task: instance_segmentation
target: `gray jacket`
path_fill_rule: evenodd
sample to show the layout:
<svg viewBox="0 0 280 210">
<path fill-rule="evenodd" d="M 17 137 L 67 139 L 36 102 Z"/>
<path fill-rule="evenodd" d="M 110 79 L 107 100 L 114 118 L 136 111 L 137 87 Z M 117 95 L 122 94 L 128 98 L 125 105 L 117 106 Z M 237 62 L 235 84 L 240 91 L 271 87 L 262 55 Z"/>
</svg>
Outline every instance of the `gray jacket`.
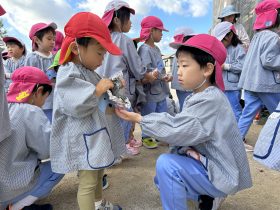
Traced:
<svg viewBox="0 0 280 210">
<path fill-rule="evenodd" d="M 140 124 L 145 134 L 152 137 L 178 147 L 187 147 L 191 146 L 201 154 L 201 161 L 204 165 L 208 173 L 209 179 L 217 189 L 227 194 L 233 194 L 243 189 L 251 187 L 252 183 L 249 166 L 245 150 L 233 112 L 226 96 L 217 88 L 213 86 L 199 93 L 193 94 L 186 98 L 182 111 L 173 117 L 166 113 L 154 113 L 144 116 Z"/>
<path fill-rule="evenodd" d="M 143 65 L 147 68 L 147 72 L 151 72 L 152 71 L 160 66 L 162 67 L 161 74 L 166 74 L 166 70 L 165 70 L 163 61 L 161 55 L 160 49 L 156 46 L 157 47 L 151 47 L 145 43 L 139 47 L 138 53 L 140 56 L 142 60 Z M 144 85 L 144 91 L 146 95 L 147 102 L 159 102 L 163 100 L 168 96 L 169 92 L 169 87 L 167 83 L 159 79 L 157 79 L 152 83 L 148 83 Z"/>
<path fill-rule="evenodd" d="M 242 45 L 240 44 L 239 43 L 236 47 L 232 46 L 227 47 L 227 57 L 225 63 L 228 68 L 224 68 L 223 75 L 223 79 L 226 91 L 239 90 L 238 85 L 239 80 L 243 65 L 246 55 L 245 51 Z"/>
<path fill-rule="evenodd" d="M 142 64 L 141 60 L 134 45 L 132 40 L 128 37 L 122 33 L 116 32 L 111 33 L 112 41 L 121 49 L 123 54 L 120 56 L 115 56 L 108 53 L 105 55 L 104 60 L 102 64 L 96 71 L 100 76 L 109 78 L 113 76 L 118 72 L 123 72 L 125 83 L 126 96 L 130 99 L 131 104 L 135 104 L 136 98 L 136 80 L 141 80 L 145 76 L 146 70 Z"/>
<path fill-rule="evenodd" d="M 11 127 L 12 131 L 9 137 L 0 142 L 0 196 L 0 201 L 6 201 L 16 197 L 17 196 L 32 189 L 36 183 L 38 177 L 40 173 L 38 166 L 40 160 L 49 158 L 50 136 L 51 126 L 47 118 L 42 109 L 33 105 L 22 103 L 9 103 L 9 112 L 11 120 Z"/>
<path fill-rule="evenodd" d="M 53 116 L 50 153 L 53 171 L 59 173 L 67 173 L 80 170 L 96 170 L 111 166 L 116 158 L 125 153 L 124 134 L 118 117 L 114 114 L 108 114 L 101 109 L 102 106 L 108 99 L 105 94 L 98 98 L 95 94 L 95 90 L 96 84 L 101 80 L 100 76 L 96 73 L 87 69 L 80 65 L 70 62 L 60 67 L 57 75 L 56 86 L 54 93 L 54 99 Z"/>
<path fill-rule="evenodd" d="M 280 40 L 278 35 L 274 32 L 270 30 L 263 30 L 255 34 L 252 40 L 248 51 L 246 56 L 241 75 L 238 87 L 251 91 L 255 92 L 278 93 L 280 92 Z"/>
</svg>

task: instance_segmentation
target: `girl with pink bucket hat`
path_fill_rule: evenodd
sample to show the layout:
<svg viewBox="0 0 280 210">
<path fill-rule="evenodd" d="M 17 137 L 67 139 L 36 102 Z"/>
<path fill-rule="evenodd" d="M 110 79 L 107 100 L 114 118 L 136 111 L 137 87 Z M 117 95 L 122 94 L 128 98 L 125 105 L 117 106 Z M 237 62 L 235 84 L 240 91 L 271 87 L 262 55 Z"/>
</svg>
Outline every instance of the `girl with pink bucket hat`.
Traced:
<svg viewBox="0 0 280 210">
<path fill-rule="evenodd" d="M 276 108 L 280 100 L 280 42 L 278 34 L 274 32 L 278 30 L 280 22 L 280 2 L 276 0 L 266 0 L 258 3 L 255 9 L 256 15 L 256 19 L 254 23 L 253 28 L 256 32 L 253 38 L 245 59 L 239 83 L 239 87 L 244 89 L 245 106 L 239 120 L 238 125 L 241 134 L 244 139 L 254 118 L 264 104 L 271 114 Z"/>
<path fill-rule="evenodd" d="M 167 111 L 167 106 L 166 97 L 168 97 L 170 92 L 168 84 L 172 79 L 172 76 L 166 75 L 165 67 L 161 55 L 161 50 L 154 44 L 160 42 L 162 35 L 162 31 L 169 31 L 164 28 L 163 22 L 157 17 L 153 16 L 149 16 L 142 19 L 141 25 L 140 40 L 146 42 L 140 46 L 138 52 L 142 60 L 143 65 L 147 70 L 147 72 L 151 72 L 157 79 L 153 81 L 142 80 L 143 85 L 146 96 L 146 103 L 142 105 L 141 110 L 141 115 L 146 115 L 155 112 L 159 113 Z M 143 146 L 149 149 L 157 148 L 158 144 L 156 140 L 147 135 L 146 133 L 142 132 L 142 138 Z"/>
<path fill-rule="evenodd" d="M 121 118 L 139 123 L 144 133 L 166 143 L 176 146 L 172 154 L 162 154 L 158 159 L 156 165 L 156 173 L 155 182 L 159 190 L 163 208 L 165 210 L 175 209 L 180 210 L 186 210 L 188 209 L 186 200 L 193 200 L 197 201 L 201 200 L 198 207 L 202 210 L 217 209 L 213 204 L 214 198 L 236 193 L 241 190 L 251 187 L 252 183 L 248 161 L 242 140 L 229 103 L 222 90 L 224 89 L 221 66 L 224 62 L 226 58 L 226 50 L 222 43 L 214 37 L 206 34 L 200 34 L 191 38 L 185 42 L 174 42 L 169 45 L 177 50 L 176 55 L 179 67 L 178 72 L 178 76 L 181 86 L 185 89 L 193 90 L 193 94 L 186 98 L 182 112 L 174 116 L 164 113 L 152 113 L 144 116 L 121 109 L 117 109 L 116 112 Z"/>
<path fill-rule="evenodd" d="M 152 79 L 151 74 L 147 74 L 145 69 L 142 64 L 141 59 L 138 54 L 132 40 L 124 33 L 128 33 L 131 27 L 130 15 L 135 14 L 135 10 L 130 7 L 127 2 L 119 0 L 116 0 L 109 2 L 106 8 L 102 19 L 110 30 L 112 41 L 121 49 L 123 53 L 121 56 L 117 56 L 106 54 L 102 66 L 97 69 L 97 72 L 104 77 L 109 78 L 122 71 L 125 82 L 125 95 L 130 101 L 133 109 L 137 106 L 136 93 L 136 83 L 144 78 L 148 78 Z M 123 121 L 122 119 L 122 125 L 125 137 L 125 141 L 128 153 L 128 155 L 136 155 L 140 153 L 140 149 L 139 148 L 142 144 L 141 140 L 134 139 L 133 132 L 130 132 L 133 126 L 131 122 Z M 121 161 L 121 158 L 118 159 Z"/>
</svg>

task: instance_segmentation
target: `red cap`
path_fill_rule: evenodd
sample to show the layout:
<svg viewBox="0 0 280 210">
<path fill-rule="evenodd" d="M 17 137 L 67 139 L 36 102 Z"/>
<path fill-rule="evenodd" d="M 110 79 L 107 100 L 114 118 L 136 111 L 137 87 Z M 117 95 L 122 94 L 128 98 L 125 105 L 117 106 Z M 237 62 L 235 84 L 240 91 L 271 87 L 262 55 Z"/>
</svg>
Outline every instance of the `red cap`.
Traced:
<svg viewBox="0 0 280 210">
<path fill-rule="evenodd" d="M 11 85 L 9 87 L 9 92 L 8 90 L 7 98 L 8 102 L 17 103 L 23 103 L 27 102 L 34 89 L 37 84 L 43 84 L 52 85 L 51 82 L 43 71 L 35 67 L 27 66 L 23 67 L 22 67 L 15 70 L 11 77 L 12 81 Z"/>
<path fill-rule="evenodd" d="M 2 6 L 0 4 L 0 16 L 4 15 L 6 12 Z"/>
<path fill-rule="evenodd" d="M 201 50 L 211 55 L 215 59 L 216 63 L 215 68 L 216 66 L 216 70 L 215 79 L 216 83 L 219 88 L 224 91 L 224 84 L 222 74 L 222 70 L 221 65 L 225 62 L 227 54 L 226 49 L 222 43 L 222 42 L 213 36 L 206 34 L 200 34 L 194 36 L 183 43 L 179 42 L 174 42 L 170 44 L 171 47 L 177 49 L 181 46 L 186 46 L 196 48 Z"/>
<path fill-rule="evenodd" d="M 141 41 L 145 41 L 146 40 L 150 37 L 151 30 L 152 28 L 156 28 L 160 30 L 167 31 L 168 33 L 168 30 L 164 28 L 163 22 L 157 17 L 155 16 L 146 16 L 141 22 L 141 28 L 140 37 Z"/>
<path fill-rule="evenodd" d="M 261 2 L 255 7 L 256 17 L 253 28 L 255 30 L 268 28 L 272 27 L 275 23 L 277 18 L 278 12 L 278 11 L 276 10 L 280 8 L 280 2 L 277 0 L 266 0 Z"/>
<path fill-rule="evenodd" d="M 7 42 L 12 41 L 18 42 L 19 43 L 23 46 L 24 50 L 23 54 L 26 55 L 27 52 L 26 47 L 24 43 L 24 42 L 17 38 L 13 37 L 4 37 L 3 40 L 7 45 Z"/>
<path fill-rule="evenodd" d="M 122 53 L 120 49 L 112 42 L 109 30 L 101 18 L 94 14 L 89 12 L 80 12 L 71 17 L 71 18 L 66 25 L 64 29 L 66 37 L 63 42 L 61 49 L 61 54 L 59 62 L 61 64 L 63 64 L 71 59 L 71 52 L 72 51 L 68 50 L 70 44 L 77 38 L 90 37 L 98 41 L 110 54 L 117 55 L 121 55 Z"/>
<path fill-rule="evenodd" d="M 29 37 L 32 41 L 32 49 L 33 51 L 36 50 L 35 44 L 34 37 L 37 32 L 49 27 L 53 28 L 55 30 L 57 29 L 57 25 L 56 24 L 52 22 L 53 23 L 48 24 L 44 23 L 40 23 L 34 24 L 31 28 L 29 33 Z"/>
<path fill-rule="evenodd" d="M 113 18 L 114 12 L 118 10 L 123 7 L 124 7 L 130 10 L 130 13 L 135 14 L 135 10 L 129 7 L 129 4 L 127 2 L 120 0 L 114 0 L 110 2 L 106 6 L 104 14 L 102 18 L 102 19 L 108 27 L 110 24 Z"/>
</svg>

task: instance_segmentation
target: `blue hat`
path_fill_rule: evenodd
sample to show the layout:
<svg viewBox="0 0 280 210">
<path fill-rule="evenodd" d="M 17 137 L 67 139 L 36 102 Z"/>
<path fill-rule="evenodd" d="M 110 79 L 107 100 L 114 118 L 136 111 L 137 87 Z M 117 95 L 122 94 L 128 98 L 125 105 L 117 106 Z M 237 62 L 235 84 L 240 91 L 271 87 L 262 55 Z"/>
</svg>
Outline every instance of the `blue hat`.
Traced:
<svg viewBox="0 0 280 210">
<path fill-rule="evenodd" d="M 223 9 L 220 16 L 219 15 L 218 19 L 222 19 L 223 18 L 231 15 L 235 15 L 236 17 L 240 17 L 240 11 L 239 13 L 233 5 L 229 5 L 224 8 Z"/>
</svg>

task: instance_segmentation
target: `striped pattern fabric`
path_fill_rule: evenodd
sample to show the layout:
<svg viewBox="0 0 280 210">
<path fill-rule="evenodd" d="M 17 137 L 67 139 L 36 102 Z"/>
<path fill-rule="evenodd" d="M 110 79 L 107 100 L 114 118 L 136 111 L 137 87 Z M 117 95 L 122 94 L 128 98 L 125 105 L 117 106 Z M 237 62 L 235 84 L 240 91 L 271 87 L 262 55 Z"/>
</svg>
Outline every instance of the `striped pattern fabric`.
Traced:
<svg viewBox="0 0 280 210">
<path fill-rule="evenodd" d="M 22 103 L 9 103 L 9 111 L 11 122 L 11 128 L 12 130 L 11 135 L 0 143 L 0 197 L 0 202 L 9 200 L 31 189 L 35 185 L 39 172 L 36 168 L 41 160 L 49 158 L 50 136 L 51 126 L 42 109 L 36 106 Z"/>
<path fill-rule="evenodd" d="M 254 159 L 258 161 L 260 163 L 270 168 L 275 170 L 280 171 L 280 102 L 278 106 L 276 109 L 276 111 L 271 114 L 268 119 L 266 123 L 262 129 L 255 146 L 254 151 Z"/>
<path fill-rule="evenodd" d="M 52 129 L 51 142 L 51 156 L 52 168 L 54 172 L 63 173 L 67 173 L 80 170 L 96 170 L 111 166 L 116 158 L 125 153 L 126 150 L 124 136 L 119 119 L 115 114 L 103 113 L 98 107 L 99 103 L 107 98 L 95 96 L 95 85 L 100 81 L 100 77 L 95 72 L 70 62 L 65 65 L 61 66 L 58 72 L 54 94 L 54 103 Z"/>
<path fill-rule="evenodd" d="M 252 186 L 250 171 L 246 154 L 242 139 L 240 135 L 234 115 L 227 99 L 223 93 L 217 88 L 212 86 L 199 93 L 193 94 L 186 98 L 182 112 L 174 116 L 174 117 L 166 113 L 154 113 L 144 116 L 140 124 L 145 134 L 174 146 L 181 147 L 186 147 L 191 146 L 201 154 L 201 161 L 204 165 L 208 173 L 209 178 L 215 187 L 226 194 L 233 194 L 241 190 Z"/>
</svg>

